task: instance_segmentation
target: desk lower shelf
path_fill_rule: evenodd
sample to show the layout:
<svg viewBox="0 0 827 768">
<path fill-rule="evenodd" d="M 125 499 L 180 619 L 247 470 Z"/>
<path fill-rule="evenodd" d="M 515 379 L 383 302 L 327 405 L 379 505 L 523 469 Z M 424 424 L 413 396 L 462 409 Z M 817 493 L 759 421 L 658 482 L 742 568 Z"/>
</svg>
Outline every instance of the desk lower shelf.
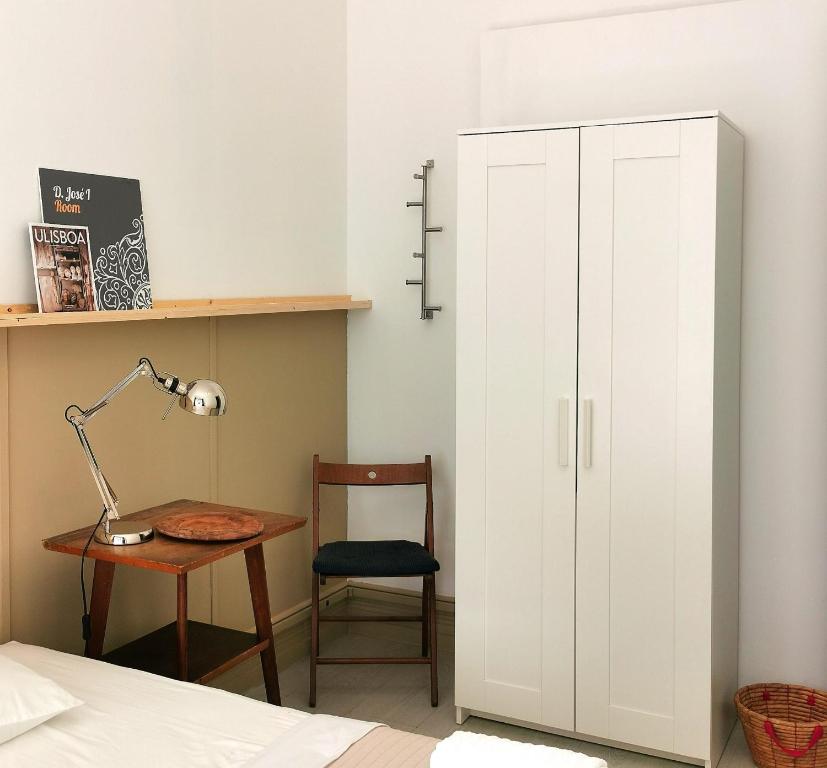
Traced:
<svg viewBox="0 0 827 768">
<path fill-rule="evenodd" d="M 196 683 L 206 683 L 239 663 L 269 647 L 270 640 L 258 641 L 256 634 L 188 620 L 188 681 Z M 103 661 L 121 666 L 137 669 L 175 679 L 179 679 L 177 656 L 177 626 L 174 622 L 101 656 Z"/>
</svg>

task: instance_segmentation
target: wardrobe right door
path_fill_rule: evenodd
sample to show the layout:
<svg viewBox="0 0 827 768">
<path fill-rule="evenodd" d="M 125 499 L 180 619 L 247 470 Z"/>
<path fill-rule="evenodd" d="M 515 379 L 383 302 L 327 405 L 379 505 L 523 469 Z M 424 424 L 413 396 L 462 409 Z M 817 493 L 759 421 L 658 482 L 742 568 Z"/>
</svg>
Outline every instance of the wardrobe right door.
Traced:
<svg viewBox="0 0 827 768">
<path fill-rule="evenodd" d="M 581 128 L 581 186 L 578 385 L 579 390 L 576 591 L 576 728 L 578 732 L 690 756 L 708 751 L 710 656 L 712 397 L 715 258 L 716 119 L 701 119 Z"/>
</svg>

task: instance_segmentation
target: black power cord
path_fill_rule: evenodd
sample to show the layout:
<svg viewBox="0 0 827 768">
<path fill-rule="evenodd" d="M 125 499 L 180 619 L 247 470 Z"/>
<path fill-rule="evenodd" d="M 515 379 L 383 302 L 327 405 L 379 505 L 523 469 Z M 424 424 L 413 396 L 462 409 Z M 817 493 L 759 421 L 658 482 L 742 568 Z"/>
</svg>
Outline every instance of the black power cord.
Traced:
<svg viewBox="0 0 827 768">
<path fill-rule="evenodd" d="M 86 591 L 85 584 L 85 576 L 84 565 L 87 552 L 97 530 L 103 521 L 107 513 L 105 506 L 97 523 L 90 534 L 88 539 L 82 551 L 80 567 L 80 577 L 83 607 L 82 624 L 82 636 L 85 642 L 91 638 L 91 618 L 88 612 Z"/>
<path fill-rule="evenodd" d="M 138 363 L 146 363 L 155 378 L 160 381 L 163 381 L 158 375 L 152 363 L 149 359 L 145 357 L 140 357 Z"/>
</svg>

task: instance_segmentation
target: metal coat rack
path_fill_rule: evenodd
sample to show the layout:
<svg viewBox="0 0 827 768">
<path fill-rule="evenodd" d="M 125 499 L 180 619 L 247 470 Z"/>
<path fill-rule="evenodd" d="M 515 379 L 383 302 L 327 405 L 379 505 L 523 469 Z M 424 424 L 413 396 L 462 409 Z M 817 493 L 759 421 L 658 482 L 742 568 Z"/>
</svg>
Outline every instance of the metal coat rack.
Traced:
<svg viewBox="0 0 827 768">
<path fill-rule="evenodd" d="M 427 301 L 427 234 L 442 231 L 442 226 L 427 226 L 427 197 L 428 171 L 434 167 L 434 160 L 430 159 L 423 164 L 421 173 L 414 173 L 413 178 L 422 181 L 422 201 L 406 201 L 406 207 L 421 207 L 421 244 L 419 252 L 413 252 L 412 256 L 421 260 L 421 279 L 406 279 L 406 285 L 421 286 L 421 310 L 420 319 L 424 320 L 433 319 L 434 312 L 442 311 L 442 307 L 429 305 Z"/>
</svg>

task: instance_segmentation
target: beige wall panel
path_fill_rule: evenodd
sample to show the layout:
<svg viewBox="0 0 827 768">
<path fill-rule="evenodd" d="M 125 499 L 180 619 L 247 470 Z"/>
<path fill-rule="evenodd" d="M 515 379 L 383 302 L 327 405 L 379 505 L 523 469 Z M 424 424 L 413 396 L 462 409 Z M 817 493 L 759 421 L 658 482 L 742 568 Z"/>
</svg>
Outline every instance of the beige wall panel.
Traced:
<svg viewBox="0 0 827 768">
<path fill-rule="evenodd" d="M 8 368 L 7 347 L 8 333 L 4 328 L 0 333 L 0 644 L 10 640 L 10 602 L 9 537 L 9 480 L 8 473 L 9 465 L 8 424 Z"/>
<path fill-rule="evenodd" d="M 17 329 L 9 333 L 9 404 L 11 583 L 11 631 L 13 639 L 73 651 L 81 651 L 80 621 L 81 607 L 77 557 L 44 551 L 41 539 L 95 522 L 102 506 L 75 434 L 62 415 L 69 402 L 86 407 L 133 367 L 141 355 L 148 356 L 160 370 L 170 370 L 187 379 L 208 375 L 209 341 L 207 320 Z M 146 381 L 137 380 L 94 419 L 86 431 L 103 469 L 120 498 L 120 512 L 127 513 L 181 497 L 206 498 L 209 491 L 208 420 L 184 413 L 176 407 L 163 423 L 160 418 L 169 401 Z M 175 578 L 123 567 L 116 571 L 106 645 L 119 643 L 171 621 L 175 614 Z M 208 572 L 191 578 L 191 616 L 209 618 Z M 91 587 L 91 567 L 86 584 Z"/>
<path fill-rule="evenodd" d="M 346 372 L 347 316 L 343 311 L 296 315 L 220 318 L 217 324 L 217 376 L 227 390 L 228 410 L 218 423 L 218 498 L 221 502 L 311 517 L 312 454 L 316 452 L 329 461 L 346 461 Z M 264 545 L 272 614 L 277 614 L 310 598 L 311 525 L 309 518 L 307 526 Z M 229 626 L 250 627 L 253 623 L 243 557 L 239 555 L 219 563 L 215 570 L 215 622 Z M 346 538 L 346 497 L 342 489 L 323 489 L 322 539 Z"/>
<path fill-rule="evenodd" d="M 178 498 L 210 499 L 213 487 L 220 502 L 310 516 L 311 507 L 311 456 L 316 450 L 331 461 L 346 459 L 346 312 L 221 318 L 216 323 L 215 376 L 227 390 L 229 410 L 219 421 L 196 417 L 174 408 L 165 422 L 160 419 L 168 401 L 146 381 L 137 380 L 90 423 L 88 434 L 104 470 L 120 497 L 123 514 Z M 93 523 L 102 507 L 73 430 L 62 417 L 69 402 L 87 407 L 146 354 L 160 368 L 187 378 L 211 376 L 210 320 L 194 319 L 105 325 L 30 328 L 8 331 L 10 611 L 11 638 L 74 652 L 81 652 L 78 558 L 42 550 L 42 538 Z M 121 567 L 116 572 L 106 645 L 109 649 L 175 619 L 175 579 L 168 575 Z M 190 617 L 224 624 L 249 628 L 253 624 L 243 555 L 236 555 L 215 568 L 211 606 L 209 568 L 190 575 Z M 297 606 L 309 597 L 311 526 L 265 545 L 273 615 Z M 323 539 L 342 538 L 346 529 L 346 497 L 340 489 L 324 489 Z M 211 461 L 211 430 L 217 440 L 215 462 Z M 90 566 L 86 586 L 92 588 Z"/>
</svg>

